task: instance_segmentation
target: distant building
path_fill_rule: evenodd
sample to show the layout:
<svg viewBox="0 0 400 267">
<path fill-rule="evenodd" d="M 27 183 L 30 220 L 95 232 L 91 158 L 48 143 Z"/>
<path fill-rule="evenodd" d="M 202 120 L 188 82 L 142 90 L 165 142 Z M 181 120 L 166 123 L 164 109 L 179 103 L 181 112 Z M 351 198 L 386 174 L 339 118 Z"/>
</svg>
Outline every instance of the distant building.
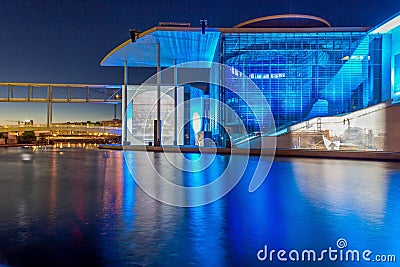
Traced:
<svg viewBox="0 0 400 267">
<path fill-rule="evenodd" d="M 7 144 L 17 144 L 18 142 L 18 133 L 10 132 L 7 135 Z"/>
</svg>

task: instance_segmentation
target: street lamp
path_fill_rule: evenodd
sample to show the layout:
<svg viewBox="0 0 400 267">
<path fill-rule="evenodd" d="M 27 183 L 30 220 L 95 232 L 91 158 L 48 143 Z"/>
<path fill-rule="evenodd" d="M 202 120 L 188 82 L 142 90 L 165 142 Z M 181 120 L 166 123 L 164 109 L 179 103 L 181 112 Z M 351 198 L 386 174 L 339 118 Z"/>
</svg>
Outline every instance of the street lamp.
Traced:
<svg viewBox="0 0 400 267">
<path fill-rule="evenodd" d="M 129 30 L 131 38 L 132 43 L 133 42 L 136 42 L 136 38 L 137 39 L 139 38 L 139 34 L 143 32 L 139 31 L 137 31 L 137 30 L 133 28 L 134 29 L 131 29 Z"/>
<path fill-rule="evenodd" d="M 205 29 L 207 25 L 208 27 L 208 21 L 206 19 L 202 19 L 201 18 L 200 23 L 202 30 L 202 34 L 205 34 Z"/>
</svg>

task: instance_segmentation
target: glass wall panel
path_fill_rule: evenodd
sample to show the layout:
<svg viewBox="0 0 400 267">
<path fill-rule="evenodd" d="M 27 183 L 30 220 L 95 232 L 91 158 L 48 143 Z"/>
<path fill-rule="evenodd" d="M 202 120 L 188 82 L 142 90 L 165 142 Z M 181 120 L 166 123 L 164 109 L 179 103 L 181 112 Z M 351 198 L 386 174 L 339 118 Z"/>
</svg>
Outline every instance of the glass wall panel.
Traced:
<svg viewBox="0 0 400 267">
<path fill-rule="evenodd" d="M 325 33 L 227 33 L 223 36 L 220 47 L 222 55 L 220 62 L 236 69 L 248 76 L 262 91 L 270 106 L 274 116 L 277 129 L 285 127 L 314 117 L 341 114 L 346 113 L 366 107 L 373 104 L 372 97 L 371 83 L 368 78 L 370 70 L 370 43 L 369 38 L 365 32 L 327 32 Z M 232 92 L 225 90 L 225 102 L 235 110 L 245 121 L 248 131 L 253 132 L 260 130 L 251 110 Z M 226 75 L 226 84 L 239 84 L 243 79 Z M 241 84 L 242 91 L 246 92 L 246 84 Z M 375 45 L 376 49 L 381 49 L 380 45 Z M 379 65 L 379 61 L 374 62 Z M 375 69 L 379 69 L 378 65 Z"/>
</svg>

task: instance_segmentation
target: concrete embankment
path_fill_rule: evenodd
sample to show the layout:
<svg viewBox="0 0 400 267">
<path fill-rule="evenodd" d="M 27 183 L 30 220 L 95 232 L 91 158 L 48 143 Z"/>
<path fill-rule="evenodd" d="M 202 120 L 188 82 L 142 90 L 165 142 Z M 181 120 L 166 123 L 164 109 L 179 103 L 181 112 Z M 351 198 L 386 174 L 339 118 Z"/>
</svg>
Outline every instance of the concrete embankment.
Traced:
<svg viewBox="0 0 400 267">
<path fill-rule="evenodd" d="M 288 149 L 277 149 L 275 152 L 275 157 L 294 157 L 317 158 L 343 159 L 356 160 L 366 160 L 389 161 L 400 161 L 400 152 L 369 151 L 326 151 L 322 150 Z M 168 152 L 175 153 L 179 152 L 186 153 L 206 153 L 229 154 L 241 154 L 260 155 L 261 151 L 257 149 L 250 149 L 250 150 L 239 148 L 216 148 L 194 147 L 188 147 L 184 146 L 180 147 L 172 146 L 157 147 L 147 146 L 126 146 L 124 147 L 120 145 L 100 145 L 99 149 L 124 150 L 159 152 Z M 263 150 L 262 155 L 272 155 L 274 151 L 268 150 Z"/>
<path fill-rule="evenodd" d="M 0 148 L 4 148 L 19 147 L 34 146 L 36 145 L 33 144 L 2 144 L 1 146 L 0 144 Z"/>
</svg>

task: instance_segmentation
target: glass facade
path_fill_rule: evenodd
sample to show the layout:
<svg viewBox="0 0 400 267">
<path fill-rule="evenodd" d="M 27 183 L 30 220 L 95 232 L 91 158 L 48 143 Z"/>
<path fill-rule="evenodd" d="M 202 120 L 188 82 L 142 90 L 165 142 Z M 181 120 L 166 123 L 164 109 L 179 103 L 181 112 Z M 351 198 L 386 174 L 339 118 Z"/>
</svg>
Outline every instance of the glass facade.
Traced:
<svg viewBox="0 0 400 267">
<path fill-rule="evenodd" d="M 268 102 L 273 113 L 277 128 L 283 128 L 314 117 L 341 114 L 351 112 L 381 102 L 381 57 L 381 39 L 371 37 L 365 32 L 326 32 L 304 33 L 226 33 L 221 37 L 219 49 L 219 62 L 232 67 L 232 74 L 237 70 L 239 75 L 228 75 L 224 77 L 227 89 L 232 84 L 237 84 L 241 82 L 240 72 L 248 76 L 262 91 Z M 254 132 L 259 131 L 259 124 L 254 120 L 254 115 L 242 100 L 229 90 L 220 87 L 224 99 L 221 99 L 239 114 L 244 119 L 248 132 Z M 246 92 L 246 84 L 242 84 L 241 88 Z M 215 95 L 221 95 L 220 91 Z"/>
<path fill-rule="evenodd" d="M 231 28 L 207 28 L 205 32 L 182 27 L 170 28 L 158 28 L 143 35 L 134 43 L 124 43 L 107 55 L 102 62 L 102 66 L 118 66 L 139 67 L 150 66 L 169 67 L 176 63 L 177 69 L 209 69 L 208 76 L 200 82 L 209 83 L 207 88 L 203 85 L 197 90 L 194 85 L 200 80 L 185 81 L 187 73 L 179 74 L 177 84 L 186 88 L 181 93 L 181 101 L 190 101 L 198 96 L 204 102 L 183 105 L 179 122 L 182 129 L 178 144 L 194 145 L 197 134 L 208 133 L 220 145 L 240 145 L 243 140 L 253 140 L 260 136 L 282 136 L 296 131 L 308 134 L 307 138 L 297 135 L 291 146 L 283 143 L 283 147 L 308 148 L 317 148 L 327 140 L 331 142 L 341 142 L 341 148 L 353 144 L 351 148 L 379 150 L 388 147 L 397 149 L 397 143 L 389 146 L 386 136 L 397 127 L 392 126 L 392 118 L 386 115 L 386 109 L 400 102 L 400 13 L 372 29 L 359 27 L 313 27 L 307 28 L 292 24 L 280 27 L 270 27 L 267 17 L 256 19 Z M 145 143 L 154 136 L 150 131 L 155 115 L 150 106 L 155 100 L 153 91 L 152 95 L 143 94 L 129 104 L 124 127 L 141 137 Z M 172 136 L 171 122 L 163 115 L 170 113 L 172 108 L 171 95 L 166 94 L 161 109 L 161 119 L 165 125 L 163 132 L 163 144 L 170 144 Z M 148 118 L 136 121 L 142 113 L 149 114 Z M 161 80 L 161 85 L 172 84 L 173 79 L 165 84 Z M 155 49 L 155 44 L 160 44 L 160 50 Z M 290 21 L 292 16 L 282 16 Z M 375 108 L 381 104 L 385 104 L 379 109 Z M 274 123 L 276 128 L 268 127 Z"/>
<path fill-rule="evenodd" d="M 131 145 L 140 145 L 147 144 L 154 141 L 154 120 L 156 117 L 156 107 L 157 97 L 156 86 L 144 85 L 140 86 L 128 86 L 128 102 L 126 116 L 125 120 L 129 134 L 127 138 Z M 168 86 L 161 86 L 161 116 L 162 128 L 161 137 L 164 145 L 174 145 L 174 91 L 174 87 Z M 183 127 L 184 106 L 179 104 L 183 103 L 184 91 L 184 87 L 177 87 L 177 102 L 179 106 L 176 108 L 178 121 L 177 122 L 178 129 Z M 183 132 L 178 132 L 177 139 L 177 144 L 181 145 L 184 141 Z"/>
</svg>

